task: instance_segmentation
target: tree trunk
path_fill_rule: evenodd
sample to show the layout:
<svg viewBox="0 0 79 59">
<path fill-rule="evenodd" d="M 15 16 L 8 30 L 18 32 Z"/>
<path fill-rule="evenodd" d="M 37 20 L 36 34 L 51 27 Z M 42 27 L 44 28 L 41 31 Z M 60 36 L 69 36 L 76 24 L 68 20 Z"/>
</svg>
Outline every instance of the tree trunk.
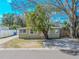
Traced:
<svg viewBox="0 0 79 59">
<path fill-rule="evenodd" d="M 77 35 L 76 28 L 76 22 L 73 22 L 70 26 L 70 37 L 72 38 L 76 38 L 77 37 L 76 33 Z"/>
<path fill-rule="evenodd" d="M 73 38 L 77 38 L 76 37 L 75 29 L 73 28 L 71 28 L 70 32 L 71 36 L 69 37 Z"/>
<path fill-rule="evenodd" d="M 48 31 L 43 31 L 43 32 L 45 39 L 48 39 Z"/>
</svg>

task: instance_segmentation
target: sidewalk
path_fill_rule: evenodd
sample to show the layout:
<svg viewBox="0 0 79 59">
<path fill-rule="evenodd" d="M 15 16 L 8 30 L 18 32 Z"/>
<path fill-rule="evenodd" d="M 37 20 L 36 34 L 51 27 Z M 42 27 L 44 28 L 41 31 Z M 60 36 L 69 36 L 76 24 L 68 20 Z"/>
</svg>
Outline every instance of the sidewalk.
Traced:
<svg viewBox="0 0 79 59">
<path fill-rule="evenodd" d="M 3 44 L 15 38 L 18 38 L 18 35 L 14 36 L 13 36 L 5 38 L 0 39 L 0 44 Z"/>
</svg>

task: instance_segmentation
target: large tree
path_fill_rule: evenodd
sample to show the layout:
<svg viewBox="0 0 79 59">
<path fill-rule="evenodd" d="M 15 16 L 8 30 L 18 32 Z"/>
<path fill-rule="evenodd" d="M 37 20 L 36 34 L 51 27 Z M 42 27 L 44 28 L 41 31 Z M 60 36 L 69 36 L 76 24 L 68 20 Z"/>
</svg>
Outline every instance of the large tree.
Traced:
<svg viewBox="0 0 79 59">
<path fill-rule="evenodd" d="M 28 19 L 27 26 L 33 27 L 31 28 L 33 29 L 34 28 L 36 30 L 43 33 L 46 39 L 48 39 L 48 32 L 50 28 L 50 20 L 48 16 L 47 17 L 47 12 L 46 12 L 44 7 L 43 9 L 43 6 L 38 5 L 35 10 L 34 12 L 28 13 L 27 12 L 27 17 L 26 18 Z"/>
<path fill-rule="evenodd" d="M 69 20 L 69 22 L 70 28 L 69 26 L 70 32 L 70 36 L 73 38 L 75 38 L 77 33 L 76 29 L 77 27 L 79 16 L 78 12 L 79 14 L 78 10 L 79 12 L 79 0 L 44 0 L 45 2 L 44 6 L 45 5 L 49 6 L 54 9 L 52 11 L 60 12 L 60 14 L 64 13 L 63 14 L 68 16 Z M 34 1 L 36 0 L 31 0 Z"/>
<path fill-rule="evenodd" d="M 12 0 L 15 1 L 15 2 L 11 3 L 12 7 L 17 10 L 20 10 L 26 12 L 27 12 L 26 9 L 23 8 L 27 8 L 27 5 L 28 7 L 31 7 L 30 5 L 22 1 L 29 1 L 31 3 L 35 5 L 40 4 L 43 5 L 46 8 L 46 10 L 49 10 L 50 12 L 48 12 L 48 16 L 52 15 L 50 13 L 52 13 L 52 11 L 60 12 L 61 15 L 63 13 L 64 15 L 67 15 L 69 19 L 69 25 L 71 26 L 69 28 L 70 29 L 70 37 L 75 38 L 77 33 L 76 33 L 76 27 L 77 27 L 78 19 L 79 17 L 78 16 L 79 16 L 78 11 L 79 11 L 79 0 L 38 0 L 38 1 L 37 0 L 18 0 L 23 2 L 20 2 L 20 4 L 19 4 L 16 2 L 17 0 Z M 49 14 L 50 14 L 50 15 Z"/>
<path fill-rule="evenodd" d="M 69 26 L 70 30 L 70 36 L 73 38 L 75 38 L 77 33 L 76 30 L 78 19 L 79 13 L 78 15 L 79 7 L 78 9 L 79 3 L 79 1 L 77 0 L 54 0 L 52 3 L 52 0 L 50 0 L 49 4 L 50 2 L 50 6 L 51 5 L 55 7 L 56 8 L 54 8 L 56 12 L 58 11 L 59 12 L 63 11 L 65 15 L 67 15 L 69 19 L 69 23 L 70 27 Z"/>
<path fill-rule="evenodd" d="M 12 8 L 15 10 L 22 11 L 25 15 L 27 19 L 26 18 L 26 23 L 27 27 L 32 27 L 36 30 L 41 31 L 44 35 L 47 40 L 48 36 L 48 31 L 50 27 L 49 18 L 50 20 L 50 15 L 49 14 L 50 12 L 48 8 L 45 8 L 48 6 L 43 7 L 45 6 L 39 4 L 35 1 L 29 0 L 25 1 L 27 0 L 23 0 L 17 1 L 19 0 L 13 0 L 11 4 Z M 32 7 L 36 7 L 35 8 L 33 12 L 27 12 L 29 11 L 27 10 Z M 28 2 L 27 3 L 27 1 L 28 1 Z M 29 4 L 28 5 L 28 3 L 29 3 Z M 28 8 L 28 7 L 29 7 L 30 8 Z M 48 9 L 48 10 L 47 11 L 47 9 Z"/>
</svg>

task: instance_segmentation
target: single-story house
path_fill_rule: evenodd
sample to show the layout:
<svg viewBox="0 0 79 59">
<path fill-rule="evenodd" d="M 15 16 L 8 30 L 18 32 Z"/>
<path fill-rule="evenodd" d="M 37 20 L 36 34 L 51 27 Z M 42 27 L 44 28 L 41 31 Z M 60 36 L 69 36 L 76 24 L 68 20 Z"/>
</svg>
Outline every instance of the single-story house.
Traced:
<svg viewBox="0 0 79 59">
<path fill-rule="evenodd" d="M 31 38 L 29 39 L 35 38 L 33 39 L 40 38 L 45 38 L 42 32 L 36 31 L 32 31 L 32 29 L 22 28 L 20 28 L 19 31 L 18 35 L 19 33 L 19 38 L 25 38 L 23 39 Z M 61 27 L 51 27 L 51 28 L 48 32 L 48 37 L 51 38 L 60 38 L 60 33 Z"/>
</svg>

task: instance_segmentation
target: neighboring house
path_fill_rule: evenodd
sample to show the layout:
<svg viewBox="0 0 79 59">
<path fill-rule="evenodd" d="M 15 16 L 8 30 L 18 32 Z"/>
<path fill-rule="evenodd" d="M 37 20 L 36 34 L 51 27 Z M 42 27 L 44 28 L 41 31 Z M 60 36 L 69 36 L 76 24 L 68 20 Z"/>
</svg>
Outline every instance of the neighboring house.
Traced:
<svg viewBox="0 0 79 59">
<path fill-rule="evenodd" d="M 16 33 L 16 30 L 9 30 L 9 28 L 4 26 L 0 26 L 0 38 L 2 38 L 12 36 Z"/>
<path fill-rule="evenodd" d="M 45 38 L 42 32 L 36 31 L 31 30 L 33 29 L 21 28 L 19 30 L 19 38 L 31 38 L 29 39 L 34 38 Z M 60 38 L 60 29 L 62 28 L 58 27 L 51 27 L 51 28 L 48 32 L 48 37 L 51 38 Z"/>
</svg>

